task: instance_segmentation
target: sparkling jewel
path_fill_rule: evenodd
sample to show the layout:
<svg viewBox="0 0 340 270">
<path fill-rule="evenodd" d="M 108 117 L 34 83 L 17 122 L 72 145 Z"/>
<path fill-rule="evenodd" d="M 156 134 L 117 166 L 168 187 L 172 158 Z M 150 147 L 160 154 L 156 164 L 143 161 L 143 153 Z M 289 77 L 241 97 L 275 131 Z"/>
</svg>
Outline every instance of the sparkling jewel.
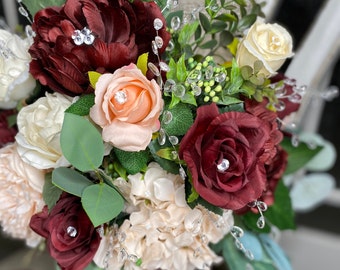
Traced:
<svg viewBox="0 0 340 270">
<path fill-rule="evenodd" d="M 197 86 L 198 85 L 194 85 L 193 84 L 192 89 L 194 96 L 198 96 L 201 95 L 202 91 L 201 87 Z"/>
<path fill-rule="evenodd" d="M 163 23 L 161 19 L 157 18 L 154 20 L 154 29 L 158 31 L 159 30 L 163 27 Z"/>
<path fill-rule="evenodd" d="M 274 106 L 277 111 L 281 111 L 285 110 L 286 106 L 286 104 L 284 102 L 280 100 L 279 102 L 278 100 L 278 102 L 274 104 Z"/>
<path fill-rule="evenodd" d="M 161 128 L 159 131 L 158 142 L 160 146 L 161 144 L 161 146 L 165 144 L 166 140 L 166 135 L 164 129 Z"/>
<path fill-rule="evenodd" d="M 230 167 L 230 163 L 229 160 L 225 159 L 223 159 L 220 164 L 217 165 L 217 168 L 219 172 L 224 172 Z"/>
<path fill-rule="evenodd" d="M 179 141 L 178 137 L 174 136 L 169 136 L 169 140 L 172 145 L 176 145 L 180 142 Z"/>
<path fill-rule="evenodd" d="M 77 230 L 76 228 L 72 226 L 68 226 L 67 229 L 67 231 L 66 231 L 69 236 L 73 238 L 77 236 Z"/>
<path fill-rule="evenodd" d="M 208 66 L 206 71 L 205 72 L 205 78 L 208 80 L 210 80 L 212 77 L 214 73 L 214 68 L 212 66 Z"/>
<path fill-rule="evenodd" d="M 180 167 L 179 172 L 179 174 L 184 181 L 186 177 L 187 176 L 185 171 L 183 167 Z"/>
<path fill-rule="evenodd" d="M 265 219 L 263 215 L 261 215 L 258 219 L 256 224 L 258 228 L 263 229 L 265 226 Z"/>
<path fill-rule="evenodd" d="M 85 27 L 81 30 L 75 30 L 72 36 L 72 38 L 75 44 L 79 46 L 85 43 L 87 45 L 92 45 L 95 39 L 94 35 L 93 35 L 91 30 L 90 30 L 86 27 Z"/>
<path fill-rule="evenodd" d="M 175 86 L 176 86 L 176 82 L 174 80 L 170 79 L 169 79 L 165 82 L 164 87 L 164 91 L 167 92 L 172 92 Z"/>
<path fill-rule="evenodd" d="M 148 65 L 148 67 L 155 76 L 160 76 L 160 72 L 159 70 L 153 63 L 149 62 Z"/>
<path fill-rule="evenodd" d="M 231 230 L 231 233 L 234 237 L 239 238 L 243 236 L 244 235 L 244 231 L 239 227 L 237 226 L 233 226 Z"/>
<path fill-rule="evenodd" d="M 156 36 L 155 38 L 155 42 L 156 44 L 159 49 L 162 48 L 164 43 L 162 38 L 160 36 Z"/>
<path fill-rule="evenodd" d="M 158 55 L 158 47 L 156 41 L 153 40 L 151 46 L 152 44 L 152 50 L 155 55 Z"/>
<path fill-rule="evenodd" d="M 326 91 L 324 91 L 320 94 L 321 98 L 322 98 L 327 101 L 331 101 L 335 98 L 339 96 L 339 91 L 338 87 L 334 86 L 330 86 Z"/>
<path fill-rule="evenodd" d="M 225 73 L 220 73 L 215 76 L 215 81 L 218 83 L 224 82 L 225 81 L 227 76 L 226 75 Z"/>
<path fill-rule="evenodd" d="M 170 67 L 165 63 L 164 62 L 160 62 L 159 65 L 161 70 L 166 72 L 170 71 Z"/>
<path fill-rule="evenodd" d="M 181 24 L 181 20 L 178 16 L 174 16 L 171 20 L 170 24 L 172 29 L 176 31 L 177 30 L 180 28 Z"/>
<path fill-rule="evenodd" d="M 202 75 L 202 72 L 200 70 L 194 69 L 196 70 L 191 71 L 188 76 L 187 79 L 187 81 L 189 84 L 197 82 L 201 79 Z"/>
<path fill-rule="evenodd" d="M 168 124 L 172 121 L 173 117 L 172 113 L 169 111 L 164 111 L 163 115 L 162 122 L 167 125 Z"/>
<path fill-rule="evenodd" d="M 174 87 L 173 92 L 173 94 L 178 97 L 181 98 L 185 95 L 185 87 L 183 85 L 179 84 L 178 84 Z"/>
<path fill-rule="evenodd" d="M 122 104 L 126 103 L 127 99 L 127 95 L 125 90 L 122 90 L 118 91 L 115 93 L 114 98 L 117 103 Z"/>
</svg>

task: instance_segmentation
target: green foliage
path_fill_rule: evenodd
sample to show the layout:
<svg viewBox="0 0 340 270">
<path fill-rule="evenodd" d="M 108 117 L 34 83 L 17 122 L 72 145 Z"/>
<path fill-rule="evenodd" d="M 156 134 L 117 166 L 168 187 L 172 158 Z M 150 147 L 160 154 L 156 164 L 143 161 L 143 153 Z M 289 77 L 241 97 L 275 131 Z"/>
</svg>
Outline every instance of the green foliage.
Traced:
<svg viewBox="0 0 340 270">
<path fill-rule="evenodd" d="M 36 12 L 42 9 L 47 7 L 58 6 L 62 6 L 65 2 L 65 0 L 26 0 L 22 0 L 22 1 L 25 5 L 32 16 L 34 16 Z"/>
<path fill-rule="evenodd" d="M 49 211 L 54 207 L 56 203 L 59 199 L 61 194 L 62 194 L 62 190 L 57 187 L 58 186 L 53 185 L 52 180 L 52 175 L 51 173 L 47 173 L 45 176 L 45 180 L 43 188 L 43 198 L 49 210 Z"/>
<path fill-rule="evenodd" d="M 92 185 L 84 189 L 81 200 L 83 208 L 89 217 L 91 221 L 95 227 L 110 221 L 117 216 L 118 216 L 123 209 L 124 205 L 124 199 L 115 189 L 104 183 Z"/>
<path fill-rule="evenodd" d="M 322 150 L 322 146 L 318 146 L 315 148 L 311 149 L 306 143 L 302 142 L 300 142 L 298 146 L 294 146 L 289 138 L 285 138 L 281 143 L 282 147 L 287 151 L 288 155 L 288 164 L 285 173 L 286 175 L 291 174 L 297 171 L 302 168 L 316 155 Z"/>
<path fill-rule="evenodd" d="M 95 127 L 84 117 L 69 113 L 65 113 L 64 121 L 62 127 L 60 141 L 61 147 L 63 154 L 68 161 L 75 167 L 79 170 L 84 172 L 94 170 L 100 166 L 102 162 L 104 154 L 104 147 L 101 135 Z"/>
<path fill-rule="evenodd" d="M 145 150 L 146 151 L 132 152 L 124 151 L 117 148 L 113 148 L 114 152 L 117 158 L 128 174 L 135 174 L 145 169 L 149 160 L 149 152 Z"/>
<path fill-rule="evenodd" d="M 169 124 L 164 124 L 164 112 L 161 118 L 162 127 L 163 127 L 167 134 L 167 135 L 172 136 L 179 136 L 184 135 L 191 126 L 192 126 L 193 122 L 193 115 L 191 109 L 186 105 L 182 103 L 179 103 L 179 104 L 172 108 L 166 108 L 165 112 L 170 112 L 172 115 L 172 119 Z"/>
<path fill-rule="evenodd" d="M 81 96 L 78 100 L 69 107 L 65 112 L 68 113 L 77 114 L 75 115 L 84 116 L 89 115 L 90 108 L 94 105 L 94 101 L 95 95 L 93 94 L 89 94 L 87 95 Z"/>
<path fill-rule="evenodd" d="M 64 167 L 60 167 L 53 170 L 52 175 L 52 183 L 60 189 L 76 196 L 81 197 L 84 190 L 84 189 L 93 184 L 91 181 L 81 174 L 74 170 L 69 168 Z"/>
<path fill-rule="evenodd" d="M 168 159 L 165 159 L 159 156 L 158 153 L 159 151 L 165 147 L 169 147 L 171 145 L 160 146 L 157 140 L 153 140 L 149 145 L 148 147 L 151 153 L 153 160 L 154 160 L 165 170 L 169 172 L 174 174 L 178 174 L 179 172 L 179 165 L 175 162 Z"/>
</svg>

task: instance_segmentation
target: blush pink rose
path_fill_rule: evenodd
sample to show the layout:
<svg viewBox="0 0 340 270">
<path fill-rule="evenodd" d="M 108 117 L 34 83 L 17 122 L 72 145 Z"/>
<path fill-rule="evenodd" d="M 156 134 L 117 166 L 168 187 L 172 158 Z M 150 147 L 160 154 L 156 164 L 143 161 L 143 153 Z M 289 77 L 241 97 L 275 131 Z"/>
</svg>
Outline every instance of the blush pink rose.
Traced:
<svg viewBox="0 0 340 270">
<path fill-rule="evenodd" d="M 95 123 L 102 127 L 102 134 L 103 140 L 124 151 L 137 151 L 144 150 L 148 145 L 152 138 L 152 133 L 156 132 L 159 128 L 159 116 L 164 104 L 159 86 L 155 80 L 148 80 L 134 64 L 130 64 L 129 66 L 125 66 L 117 70 L 112 74 L 105 74 L 100 77 L 96 85 L 95 92 L 95 104 L 90 111 L 90 116 Z"/>
</svg>

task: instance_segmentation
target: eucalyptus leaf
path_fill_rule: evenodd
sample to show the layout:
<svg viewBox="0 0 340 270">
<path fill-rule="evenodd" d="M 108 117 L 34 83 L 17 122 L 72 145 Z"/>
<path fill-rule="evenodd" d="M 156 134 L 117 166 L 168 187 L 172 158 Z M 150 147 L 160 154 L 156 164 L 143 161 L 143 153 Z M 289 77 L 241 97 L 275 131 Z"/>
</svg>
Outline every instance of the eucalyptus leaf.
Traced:
<svg viewBox="0 0 340 270">
<path fill-rule="evenodd" d="M 31 15 L 34 17 L 35 14 L 40 10 L 47 7 L 58 6 L 62 6 L 65 2 L 65 0 L 22 0 L 22 1 L 27 8 Z M 8 1 L 10 0 L 6 0 Z"/>
<path fill-rule="evenodd" d="M 200 12 L 199 15 L 199 19 L 202 26 L 205 32 L 209 33 L 211 30 L 211 25 L 209 19 L 204 13 Z"/>
<path fill-rule="evenodd" d="M 80 170 L 84 172 L 94 170 L 100 166 L 102 162 L 104 154 L 104 146 L 101 135 L 97 129 L 84 117 L 69 113 L 65 113 L 65 115 L 60 138 L 61 147 L 63 154 L 68 161 L 75 167 Z"/>
<path fill-rule="evenodd" d="M 82 205 L 85 211 L 89 217 L 95 228 L 96 227 L 110 221 L 117 216 L 118 216 L 123 209 L 124 205 L 124 199 L 115 189 L 104 183 L 93 185 L 87 187 L 83 192 L 81 199 Z"/>
<path fill-rule="evenodd" d="M 251 14 L 247 15 L 241 18 L 238 23 L 238 27 L 239 31 L 242 31 L 248 28 L 253 24 L 255 23 L 257 16 L 256 14 Z"/>
<path fill-rule="evenodd" d="M 53 170 L 52 175 L 52 183 L 59 188 L 67 192 L 76 196 L 81 197 L 84 189 L 89 186 L 94 184 L 91 181 L 84 176 L 78 172 L 72 169 L 64 167 L 60 167 Z"/>
<path fill-rule="evenodd" d="M 225 47 L 231 43 L 232 43 L 232 42 L 234 38 L 234 37 L 231 32 L 227 31 L 222 31 L 220 34 L 220 45 L 224 47 Z"/>
<path fill-rule="evenodd" d="M 204 43 L 199 46 L 202 49 L 213 49 L 216 45 L 217 47 L 218 41 L 216 39 L 212 39 Z"/>
<path fill-rule="evenodd" d="M 56 186 L 52 184 L 52 175 L 51 173 L 47 173 L 45 176 L 45 180 L 43 188 L 43 199 L 47 206 L 49 211 L 54 207 L 59 199 L 61 194 L 62 194 L 62 190 Z"/>
</svg>

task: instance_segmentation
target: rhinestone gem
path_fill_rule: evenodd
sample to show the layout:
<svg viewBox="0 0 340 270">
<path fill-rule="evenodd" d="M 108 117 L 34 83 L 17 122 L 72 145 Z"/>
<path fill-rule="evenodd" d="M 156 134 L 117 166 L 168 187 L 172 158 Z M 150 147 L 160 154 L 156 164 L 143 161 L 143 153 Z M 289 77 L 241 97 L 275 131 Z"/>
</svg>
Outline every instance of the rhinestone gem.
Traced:
<svg viewBox="0 0 340 270">
<path fill-rule="evenodd" d="M 72 226 L 68 226 L 67 229 L 67 231 L 66 231 L 69 236 L 73 238 L 77 236 L 77 230 L 76 228 Z"/>
<path fill-rule="evenodd" d="M 176 86 L 176 82 L 174 80 L 170 79 L 169 79 L 165 82 L 164 87 L 164 91 L 167 92 L 172 92 L 175 86 Z"/>
<path fill-rule="evenodd" d="M 75 30 L 72 36 L 72 38 L 75 44 L 78 45 L 78 46 L 83 44 L 84 43 L 84 39 L 85 37 L 80 30 Z"/>
<path fill-rule="evenodd" d="M 166 72 L 170 71 L 170 67 L 165 63 L 164 62 L 160 62 L 159 65 L 161 70 Z"/>
<path fill-rule="evenodd" d="M 230 163 L 229 160 L 225 159 L 223 159 L 217 166 L 218 171 L 220 172 L 224 172 L 230 167 Z"/>
<path fill-rule="evenodd" d="M 179 84 L 178 84 L 174 87 L 173 92 L 173 94 L 177 97 L 181 98 L 184 97 L 185 93 L 185 87 L 183 85 Z"/>
<path fill-rule="evenodd" d="M 160 72 L 159 70 L 153 63 L 149 62 L 148 65 L 148 67 L 155 76 L 160 76 Z"/>
<path fill-rule="evenodd" d="M 115 101 L 120 104 L 122 104 L 126 103 L 127 99 L 127 95 L 125 91 L 123 90 L 119 90 L 121 91 L 117 91 L 114 96 Z"/>
<path fill-rule="evenodd" d="M 171 20 L 171 23 L 170 24 L 172 29 L 176 31 L 177 30 L 179 29 L 181 24 L 181 20 L 178 16 L 174 16 Z"/>
<path fill-rule="evenodd" d="M 163 47 L 164 43 L 162 38 L 160 36 L 156 36 L 155 38 L 155 42 L 157 46 L 159 49 Z"/>
<path fill-rule="evenodd" d="M 163 27 L 163 23 L 161 19 L 157 18 L 154 20 L 154 29 L 158 31 L 159 30 Z"/>
<path fill-rule="evenodd" d="M 169 124 L 172 120 L 173 118 L 173 114 L 169 111 L 165 110 L 167 111 L 164 111 L 162 121 L 165 125 Z"/>
</svg>

